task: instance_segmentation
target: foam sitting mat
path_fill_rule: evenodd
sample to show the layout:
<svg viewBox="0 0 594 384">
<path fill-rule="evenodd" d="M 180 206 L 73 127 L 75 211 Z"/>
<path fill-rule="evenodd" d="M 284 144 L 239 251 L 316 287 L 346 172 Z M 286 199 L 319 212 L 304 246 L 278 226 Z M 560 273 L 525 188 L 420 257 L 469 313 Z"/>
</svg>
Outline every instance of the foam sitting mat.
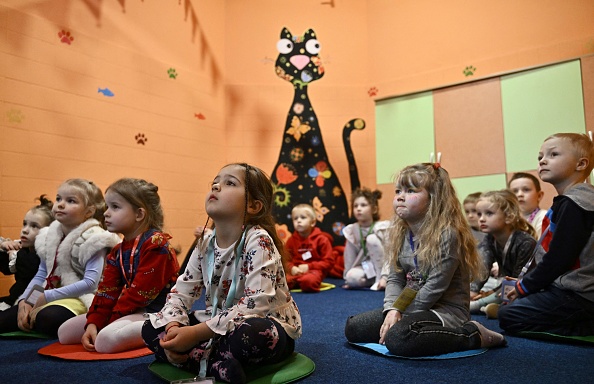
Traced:
<svg viewBox="0 0 594 384">
<path fill-rule="evenodd" d="M 244 368 L 247 378 L 248 383 L 259 384 L 281 384 L 290 383 L 301 379 L 311 374 L 315 369 L 315 365 L 313 361 L 304 355 L 299 353 L 292 353 L 294 354 L 281 362 L 275 364 L 258 366 Z M 192 373 L 173 366 L 168 363 L 155 361 L 149 364 L 149 370 L 162 379 L 168 382 L 179 380 L 190 379 L 196 377 L 196 373 Z"/>
<path fill-rule="evenodd" d="M 330 283 L 322 282 L 320 288 L 320 292 L 332 289 L 336 287 L 335 285 Z M 298 292 L 302 292 L 302 290 L 300 289 L 293 289 L 290 291 L 295 293 Z"/>
<path fill-rule="evenodd" d="M 466 357 L 475 356 L 486 352 L 489 349 L 485 348 L 449 353 L 439 355 L 429 356 L 412 357 L 395 355 L 390 352 L 385 345 L 380 344 L 376 343 L 350 343 L 350 344 L 360 348 L 380 354 L 389 357 L 408 359 L 433 360 L 440 360 L 462 358 Z"/>
<path fill-rule="evenodd" d="M 135 358 L 149 355 L 153 353 L 152 351 L 145 347 L 116 353 L 104 353 L 92 352 L 85 350 L 81 344 L 64 345 L 58 342 L 56 342 L 38 350 L 38 353 L 42 355 L 68 360 L 77 360 L 81 361 L 98 360 L 114 360 Z"/>
<path fill-rule="evenodd" d="M 0 338 L 29 338 L 50 339 L 55 338 L 55 336 L 52 336 L 45 334 L 33 331 L 29 332 L 19 331 L 14 331 L 12 332 L 2 333 L 0 334 Z"/>
<path fill-rule="evenodd" d="M 594 344 L 594 335 L 586 336 L 570 336 L 560 335 L 546 332 L 524 331 L 518 333 L 515 335 L 519 336 L 532 339 L 538 339 L 542 340 L 553 341 L 562 343 L 585 344 Z"/>
</svg>

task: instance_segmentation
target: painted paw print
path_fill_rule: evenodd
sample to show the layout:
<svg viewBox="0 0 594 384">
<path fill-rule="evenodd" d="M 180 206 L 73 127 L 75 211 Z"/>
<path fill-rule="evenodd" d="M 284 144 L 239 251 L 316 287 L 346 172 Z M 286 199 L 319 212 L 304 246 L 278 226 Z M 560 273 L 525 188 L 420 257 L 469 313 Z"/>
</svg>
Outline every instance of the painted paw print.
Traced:
<svg viewBox="0 0 594 384">
<path fill-rule="evenodd" d="M 378 91 L 378 89 L 375 86 L 371 87 L 368 91 L 368 93 L 369 97 L 373 97 L 377 95 Z"/>
<path fill-rule="evenodd" d="M 175 69 L 173 68 L 169 68 L 167 72 L 169 77 L 169 78 L 176 79 L 177 75 L 177 73 Z"/>
<path fill-rule="evenodd" d="M 16 109 L 10 109 L 12 110 L 8 110 L 6 114 L 9 122 L 14 123 L 20 123 L 24 120 L 24 116 L 23 114 L 20 110 Z"/>
<path fill-rule="evenodd" d="M 138 133 L 135 137 L 137 144 L 140 144 L 145 145 L 145 142 L 149 140 L 147 139 L 143 133 Z"/>
<path fill-rule="evenodd" d="M 61 42 L 66 44 L 70 45 L 74 38 L 70 33 L 70 32 L 63 30 L 62 30 L 58 33 L 58 37 L 59 37 Z"/>
<path fill-rule="evenodd" d="M 463 73 L 466 77 L 474 75 L 474 73 L 476 70 L 476 68 L 472 66 L 467 66 L 463 71 Z"/>
</svg>

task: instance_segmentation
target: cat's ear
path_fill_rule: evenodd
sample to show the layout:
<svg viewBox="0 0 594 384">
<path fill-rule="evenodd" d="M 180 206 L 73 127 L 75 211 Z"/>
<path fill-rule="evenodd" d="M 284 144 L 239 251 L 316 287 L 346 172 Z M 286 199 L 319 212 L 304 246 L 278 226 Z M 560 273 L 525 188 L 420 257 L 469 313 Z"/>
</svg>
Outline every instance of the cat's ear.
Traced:
<svg viewBox="0 0 594 384">
<path fill-rule="evenodd" d="M 311 38 L 315 38 L 316 36 L 316 34 L 314 30 L 310 28 L 304 34 L 304 40 L 310 39 Z"/>
<path fill-rule="evenodd" d="M 283 27 L 282 31 L 281 31 L 280 36 L 281 40 L 283 38 L 291 39 L 292 37 L 292 33 L 287 29 L 289 28 Z"/>
</svg>

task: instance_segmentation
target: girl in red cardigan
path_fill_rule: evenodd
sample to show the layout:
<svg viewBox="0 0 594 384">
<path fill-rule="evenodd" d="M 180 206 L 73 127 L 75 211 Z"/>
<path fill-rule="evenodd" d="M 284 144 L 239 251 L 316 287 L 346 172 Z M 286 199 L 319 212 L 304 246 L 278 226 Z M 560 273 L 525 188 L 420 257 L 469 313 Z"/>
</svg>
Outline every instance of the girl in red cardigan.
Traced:
<svg viewBox="0 0 594 384">
<path fill-rule="evenodd" d="M 123 242 L 115 246 L 107 257 L 101 281 L 88 314 L 75 317 L 64 323 L 58 330 L 59 341 L 63 344 L 71 344 L 82 343 L 86 350 L 104 353 L 114 353 L 141 347 L 145 345 L 141 335 L 141 329 L 144 322 L 144 313 L 156 312 L 162 308 L 171 286 L 175 283 L 179 268 L 175 252 L 168 241 L 172 237 L 162 232 L 163 222 L 163 215 L 157 186 L 142 179 L 124 178 L 115 182 L 107 188 L 105 195 L 107 210 L 104 215 L 106 227 L 110 231 L 123 235 Z"/>
</svg>

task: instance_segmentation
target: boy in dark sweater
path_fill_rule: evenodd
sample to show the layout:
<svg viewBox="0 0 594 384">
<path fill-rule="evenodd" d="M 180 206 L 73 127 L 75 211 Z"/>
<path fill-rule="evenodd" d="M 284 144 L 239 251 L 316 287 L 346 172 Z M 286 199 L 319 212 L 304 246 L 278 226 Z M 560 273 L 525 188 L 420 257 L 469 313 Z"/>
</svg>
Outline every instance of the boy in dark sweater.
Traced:
<svg viewBox="0 0 594 384">
<path fill-rule="evenodd" d="M 546 236 L 551 236 L 547 251 L 534 269 L 518 279 L 513 290 L 507 296 L 512 300 L 510 304 L 501 306 L 498 313 L 501 328 L 510 333 L 525 331 L 547 332 L 560 335 L 573 336 L 594 335 L 594 187 L 590 184 L 584 183 L 594 166 L 594 144 L 585 134 L 559 133 L 546 138 L 538 155 L 539 163 L 539 175 L 542 180 L 552 184 L 558 193 L 547 215 L 550 220 Z"/>
</svg>

